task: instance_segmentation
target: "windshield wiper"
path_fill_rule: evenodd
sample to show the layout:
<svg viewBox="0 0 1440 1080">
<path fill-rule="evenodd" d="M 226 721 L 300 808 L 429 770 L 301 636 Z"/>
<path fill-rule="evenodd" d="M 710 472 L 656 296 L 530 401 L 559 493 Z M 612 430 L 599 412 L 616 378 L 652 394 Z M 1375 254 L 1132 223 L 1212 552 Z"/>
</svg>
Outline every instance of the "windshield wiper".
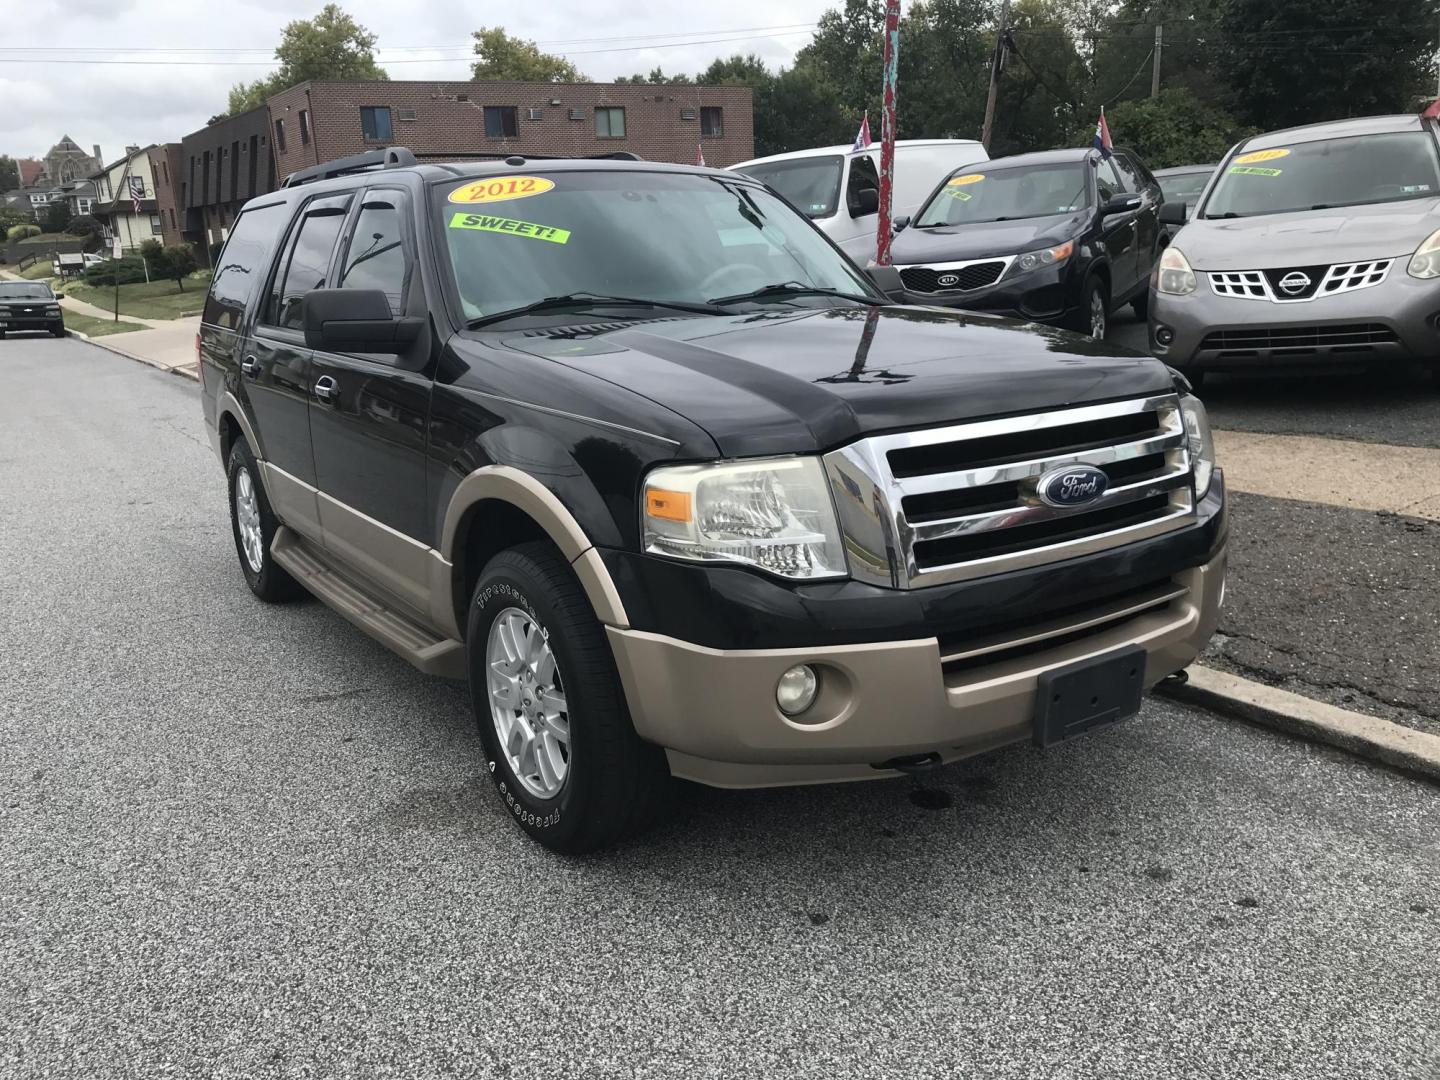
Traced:
<svg viewBox="0 0 1440 1080">
<path fill-rule="evenodd" d="M 881 306 L 888 302 L 874 297 L 823 287 L 808 286 L 795 282 L 785 282 L 767 285 L 749 292 L 711 299 L 709 302 L 714 305 L 726 305 L 772 297 L 811 296 L 825 296 L 841 298 L 869 306 Z"/>
<path fill-rule="evenodd" d="M 636 298 L 585 292 L 578 292 L 548 297 L 526 305 L 480 317 L 467 322 L 466 329 L 473 330 L 494 323 L 523 315 L 570 307 L 622 305 L 679 310 L 700 314 L 726 314 L 723 310 L 712 303 L 706 304 L 645 298 Z"/>
</svg>

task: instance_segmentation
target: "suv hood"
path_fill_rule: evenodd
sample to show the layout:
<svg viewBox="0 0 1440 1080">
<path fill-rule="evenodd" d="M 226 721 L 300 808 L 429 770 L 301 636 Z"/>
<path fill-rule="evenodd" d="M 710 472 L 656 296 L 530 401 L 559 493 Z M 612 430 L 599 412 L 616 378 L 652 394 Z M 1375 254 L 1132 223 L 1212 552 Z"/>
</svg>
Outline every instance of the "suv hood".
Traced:
<svg viewBox="0 0 1440 1080">
<path fill-rule="evenodd" d="M 1008 256 L 1063 243 L 1081 233 L 1094 210 L 1075 213 L 1007 221 L 924 228 L 907 228 L 896 235 L 892 243 L 892 263 L 897 266 L 968 260 L 996 256 Z"/>
<path fill-rule="evenodd" d="M 1198 219 L 1181 229 L 1174 241 L 1196 271 L 1276 269 L 1294 266 L 1310 266 L 1408 256 L 1434 231 L 1440 228 L 1440 199 L 1427 198 L 1326 210 L 1294 212 L 1233 219 Z"/>
<path fill-rule="evenodd" d="M 1168 369 L 1158 361 L 1048 327 L 942 309 L 895 306 L 869 309 L 839 308 L 778 311 L 585 327 L 564 326 L 505 336 L 504 346 L 546 358 L 629 389 L 694 422 L 710 434 L 725 457 L 826 451 L 868 434 L 1170 391 L 1175 387 Z"/>
</svg>

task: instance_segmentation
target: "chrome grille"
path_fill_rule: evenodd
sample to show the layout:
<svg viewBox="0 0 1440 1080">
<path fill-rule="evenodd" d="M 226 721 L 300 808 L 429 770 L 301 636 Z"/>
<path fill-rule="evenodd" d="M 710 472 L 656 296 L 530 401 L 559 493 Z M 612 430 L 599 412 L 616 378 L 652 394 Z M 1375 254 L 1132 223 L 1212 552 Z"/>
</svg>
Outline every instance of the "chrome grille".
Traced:
<svg viewBox="0 0 1440 1080">
<path fill-rule="evenodd" d="M 1321 267 L 1308 267 L 1245 271 L 1206 271 L 1212 292 L 1217 296 L 1265 301 L 1284 304 L 1309 302 L 1319 297 L 1328 297 L 1375 286 L 1384 281 L 1395 260 L 1386 259 Z M 1297 295 L 1288 296 L 1276 291 L 1277 284 L 1288 275 L 1296 272 L 1304 274 L 1309 279 L 1319 277 L 1319 286 L 1307 287 Z"/>
<path fill-rule="evenodd" d="M 1191 473 L 1178 398 L 1171 394 L 863 439 L 824 457 L 855 578 L 904 589 L 980 577 L 1103 550 L 1182 527 L 1195 511 Z M 1110 485 L 1101 497 L 1080 507 L 1052 507 L 1039 501 L 1036 483 L 1053 470 L 1084 463 L 1105 471 Z"/>
<path fill-rule="evenodd" d="M 901 279 L 906 288 L 914 292 L 934 293 L 970 291 L 988 286 L 998 281 L 1006 269 L 1010 260 L 1006 258 L 928 266 L 908 266 L 899 268 Z"/>
</svg>

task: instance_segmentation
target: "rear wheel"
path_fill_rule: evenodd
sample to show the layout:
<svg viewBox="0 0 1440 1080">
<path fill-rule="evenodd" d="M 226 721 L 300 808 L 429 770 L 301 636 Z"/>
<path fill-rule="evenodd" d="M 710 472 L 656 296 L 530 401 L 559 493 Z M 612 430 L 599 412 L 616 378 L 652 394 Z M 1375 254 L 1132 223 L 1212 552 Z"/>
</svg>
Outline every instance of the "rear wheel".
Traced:
<svg viewBox="0 0 1440 1080">
<path fill-rule="evenodd" d="M 639 739 L 632 726 L 608 642 L 572 570 L 546 542 L 522 544 L 495 556 L 480 575 L 469 609 L 466 636 L 473 708 L 491 776 L 506 807 L 523 830 L 550 850 L 577 854 L 610 845 L 648 825 L 660 803 L 669 777 L 662 750 Z"/>
<path fill-rule="evenodd" d="M 252 592 L 265 602 L 282 602 L 303 594 L 303 590 L 289 574 L 272 559 L 271 546 L 278 524 L 260 482 L 257 462 L 244 438 L 240 436 L 232 446 L 228 461 L 228 473 L 232 530 L 242 571 Z"/>
</svg>

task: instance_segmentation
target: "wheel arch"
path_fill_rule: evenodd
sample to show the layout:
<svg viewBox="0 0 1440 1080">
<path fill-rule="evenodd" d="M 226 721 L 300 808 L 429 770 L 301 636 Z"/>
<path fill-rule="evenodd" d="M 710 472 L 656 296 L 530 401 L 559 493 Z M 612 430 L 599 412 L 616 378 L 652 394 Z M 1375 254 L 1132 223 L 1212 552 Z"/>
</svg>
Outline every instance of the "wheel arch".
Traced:
<svg viewBox="0 0 1440 1080">
<path fill-rule="evenodd" d="M 222 397 L 216 422 L 220 437 L 220 450 L 223 464 L 228 463 L 229 454 L 237 435 L 243 435 L 252 452 L 258 460 L 262 457 L 261 448 L 256 438 L 255 433 L 240 403 L 228 390 Z"/>
<path fill-rule="evenodd" d="M 468 605 L 485 563 L 498 552 L 530 540 L 546 540 L 556 548 L 575 573 L 598 619 L 604 624 L 628 629 L 629 623 L 622 600 L 598 552 L 572 513 L 555 494 L 527 473 L 509 466 L 495 465 L 475 469 L 461 481 L 447 507 L 441 532 L 439 554 L 450 567 L 450 601 L 458 628 L 463 635 Z"/>
</svg>

